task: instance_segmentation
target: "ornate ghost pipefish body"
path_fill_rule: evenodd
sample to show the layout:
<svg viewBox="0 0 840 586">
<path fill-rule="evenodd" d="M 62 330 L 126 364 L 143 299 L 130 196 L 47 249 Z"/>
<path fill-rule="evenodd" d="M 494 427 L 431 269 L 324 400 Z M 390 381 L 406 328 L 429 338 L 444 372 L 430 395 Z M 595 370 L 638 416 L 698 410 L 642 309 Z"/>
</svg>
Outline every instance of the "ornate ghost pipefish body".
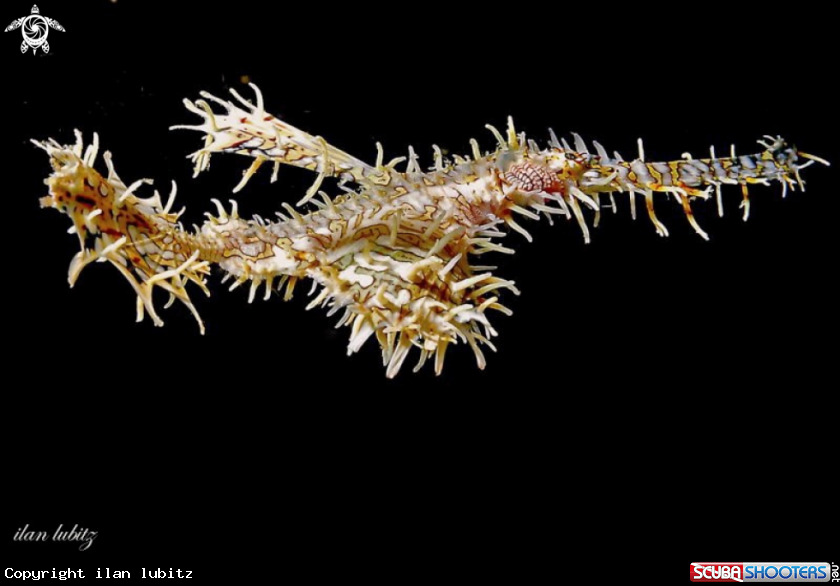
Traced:
<svg viewBox="0 0 840 586">
<path fill-rule="evenodd" d="M 499 301 L 503 289 L 519 294 L 513 282 L 494 275 L 495 267 L 474 264 L 475 258 L 490 252 L 515 253 L 498 242 L 507 227 L 532 240 L 519 220 L 558 216 L 575 219 L 588 243 L 591 238 L 584 208 L 594 210 L 594 225 L 600 221 L 601 197 L 608 197 L 615 213 L 617 195 L 627 195 L 635 219 L 637 194 L 642 197 L 650 219 L 661 236 L 669 233 L 653 211 L 656 193 L 675 197 L 696 232 L 708 239 L 692 215 L 691 200 L 715 195 L 722 216 L 721 185 L 741 185 L 744 220 L 749 215 L 749 185 L 779 181 L 785 193 L 802 185 L 800 170 L 821 159 L 790 147 L 779 137 L 769 137 L 758 154 L 673 161 L 647 163 L 640 140 L 638 157 L 630 162 L 594 143 L 595 153 L 575 134 L 573 147 L 553 134 L 546 149 L 516 133 L 510 120 L 505 137 L 491 126 L 498 148 L 486 153 L 471 139 L 472 155 L 446 160 L 436 145 L 433 168 L 423 171 L 414 150 L 386 164 L 380 144 L 377 163 L 370 165 L 266 113 L 260 91 L 254 86 L 256 105 L 232 91 L 239 104 L 201 94 L 224 109 L 216 113 L 205 100 L 184 103 L 203 118 L 201 125 L 172 127 L 198 130 L 205 135 L 204 147 L 192 155 L 196 174 L 207 169 L 213 153 L 236 153 L 254 159 L 234 192 L 241 190 L 264 163 L 274 163 L 273 181 L 281 163 L 317 172 L 316 181 L 297 205 L 316 208 L 307 212 L 284 203 L 276 221 L 240 218 L 234 200 L 229 211 L 216 199 L 217 214 L 192 231 L 185 230 L 172 210 L 175 188 L 164 205 L 159 194 L 143 199 L 134 194 L 147 179 L 127 185 L 116 175 L 109 152 L 104 155 L 109 174 L 104 178 L 93 166 L 98 150 L 98 137 L 84 150 L 80 134 L 74 147 L 51 141 L 35 143 L 50 155 L 54 171 L 47 181 L 51 191 L 41 202 L 70 216 L 82 247 L 70 266 L 70 285 L 92 261 L 110 262 L 125 276 L 136 292 L 138 321 L 148 312 L 156 325 L 163 325 L 151 299 L 155 285 L 188 306 L 204 331 L 204 327 L 185 287 L 191 281 L 209 295 L 205 280 L 211 264 L 219 265 L 233 281 L 231 290 L 248 283 L 250 303 L 262 286 L 266 300 L 275 289 L 290 298 L 298 280 L 309 278 L 322 289 L 307 307 L 328 306 L 330 315 L 342 312 L 338 325 L 351 327 L 348 353 L 357 352 L 371 335 L 379 341 L 388 378 L 397 375 L 413 345 L 420 349 L 416 371 L 431 357 L 439 375 L 449 343 L 469 343 L 481 369 L 486 364 L 481 345 L 493 348 L 489 312 L 512 313 Z M 338 177 L 343 193 L 332 198 L 320 189 L 325 178 Z"/>
</svg>

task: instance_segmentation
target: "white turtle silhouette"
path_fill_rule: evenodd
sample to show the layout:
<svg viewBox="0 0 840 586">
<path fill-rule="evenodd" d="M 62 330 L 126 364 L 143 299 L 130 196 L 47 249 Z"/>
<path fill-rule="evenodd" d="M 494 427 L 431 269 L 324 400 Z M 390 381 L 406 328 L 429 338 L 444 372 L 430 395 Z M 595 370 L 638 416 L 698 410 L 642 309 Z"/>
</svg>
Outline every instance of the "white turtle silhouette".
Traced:
<svg viewBox="0 0 840 586">
<path fill-rule="evenodd" d="M 22 27 L 23 41 L 21 45 L 21 52 L 25 53 L 28 47 L 32 47 L 34 55 L 38 48 L 41 47 L 45 54 L 49 52 L 49 46 L 47 39 L 49 27 L 65 33 L 65 29 L 55 20 L 40 15 L 37 5 L 33 5 L 30 15 L 13 21 L 3 32 L 7 32 Z"/>
</svg>

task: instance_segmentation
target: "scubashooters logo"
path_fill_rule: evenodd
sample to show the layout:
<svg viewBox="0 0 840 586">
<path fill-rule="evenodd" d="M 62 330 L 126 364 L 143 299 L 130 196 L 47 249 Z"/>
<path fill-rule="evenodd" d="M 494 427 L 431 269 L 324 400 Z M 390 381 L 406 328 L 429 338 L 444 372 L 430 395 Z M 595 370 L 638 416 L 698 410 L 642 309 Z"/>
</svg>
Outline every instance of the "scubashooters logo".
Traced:
<svg viewBox="0 0 840 586">
<path fill-rule="evenodd" d="M 50 27 L 61 32 L 65 32 L 65 29 L 55 20 L 40 15 L 37 5 L 33 5 L 30 15 L 15 20 L 6 28 L 4 32 L 8 32 L 20 28 L 22 31 L 23 41 L 20 47 L 22 53 L 26 53 L 27 49 L 31 47 L 33 50 L 33 55 L 37 53 L 38 48 L 41 48 L 45 54 L 49 52 L 50 48 L 47 38 Z"/>
<path fill-rule="evenodd" d="M 690 563 L 690 578 L 692 582 L 774 582 L 795 583 L 840 581 L 840 579 L 831 579 L 836 575 L 834 570 L 838 566 L 823 562 L 748 562 L 726 563 L 698 563 Z"/>
</svg>

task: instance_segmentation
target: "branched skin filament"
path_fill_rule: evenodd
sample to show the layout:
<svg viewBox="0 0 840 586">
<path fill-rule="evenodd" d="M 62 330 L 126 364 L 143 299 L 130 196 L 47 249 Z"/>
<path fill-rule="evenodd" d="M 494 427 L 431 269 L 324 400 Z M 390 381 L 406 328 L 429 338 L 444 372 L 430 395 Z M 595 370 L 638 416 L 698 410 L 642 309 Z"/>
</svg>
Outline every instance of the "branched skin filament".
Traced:
<svg viewBox="0 0 840 586">
<path fill-rule="evenodd" d="M 627 196 L 632 216 L 636 218 L 636 195 L 641 196 L 650 219 L 660 236 L 669 234 L 654 212 L 655 198 L 674 198 L 682 207 L 692 228 L 704 238 L 708 238 L 692 215 L 691 200 L 716 196 L 719 214 L 723 215 L 722 185 L 740 185 L 744 220 L 749 214 L 749 185 L 779 181 L 784 192 L 804 187 L 799 170 L 823 159 L 788 147 L 780 137 L 766 137 L 758 154 L 695 159 L 688 156 L 673 162 L 646 162 L 640 140 L 638 157 L 628 162 L 594 142 L 594 152 L 575 134 L 573 147 L 553 134 L 545 149 L 515 131 L 511 120 L 505 135 L 489 125 L 498 147 L 485 153 L 473 139 L 471 155 L 446 160 L 437 146 L 432 169 L 421 169 L 415 151 L 386 163 L 380 146 L 376 164 L 368 164 L 266 113 L 260 90 L 253 104 L 232 90 L 238 104 L 201 93 L 222 111 L 215 111 L 206 100 L 184 101 L 188 109 L 202 117 L 200 125 L 173 127 L 199 130 L 205 137 L 204 147 L 191 155 L 196 174 L 208 169 L 212 153 L 235 153 L 253 160 L 234 192 L 241 190 L 264 163 L 273 163 L 273 181 L 281 164 L 303 167 L 317 173 L 316 181 L 295 207 L 283 202 L 277 220 L 240 218 L 235 200 L 227 207 L 214 198 L 216 212 L 201 226 L 187 231 L 178 220 L 184 210 L 173 212 L 175 186 L 164 204 L 159 193 L 142 199 L 136 193 L 149 179 L 126 184 L 118 176 L 107 151 L 103 156 L 108 172 L 104 177 L 94 167 L 99 147 L 97 135 L 85 149 L 80 132 L 74 146 L 64 146 L 53 140 L 34 143 L 49 154 L 54 171 L 46 181 L 50 192 L 40 202 L 70 216 L 82 248 L 70 265 L 69 280 L 72 287 L 83 268 L 95 261 L 110 263 L 122 273 L 136 291 L 138 322 L 148 313 L 156 325 L 163 325 L 151 297 L 157 286 L 191 309 L 203 334 L 205 327 L 188 294 L 189 282 L 210 296 L 206 281 L 211 263 L 221 266 L 232 289 L 248 285 L 250 303 L 260 291 L 266 300 L 274 290 L 289 299 L 300 279 L 312 279 L 312 293 L 321 287 L 308 307 L 324 306 L 351 330 L 348 355 L 358 351 L 371 336 L 379 341 L 388 378 L 397 375 L 413 346 L 418 348 L 417 370 L 430 358 L 439 375 L 449 343 L 469 343 L 481 369 L 485 364 L 482 345 L 495 350 L 491 340 L 496 334 L 489 319 L 492 312 L 511 313 L 500 301 L 504 290 L 518 294 L 514 283 L 494 275 L 495 267 L 476 264 L 486 252 L 515 253 L 513 248 L 499 244 L 509 228 L 532 240 L 521 220 L 558 216 L 574 219 L 589 243 L 589 213 L 598 226 L 604 196 L 615 213 L 616 199 Z M 337 177 L 344 192 L 334 198 L 319 189 L 325 177 Z"/>
</svg>

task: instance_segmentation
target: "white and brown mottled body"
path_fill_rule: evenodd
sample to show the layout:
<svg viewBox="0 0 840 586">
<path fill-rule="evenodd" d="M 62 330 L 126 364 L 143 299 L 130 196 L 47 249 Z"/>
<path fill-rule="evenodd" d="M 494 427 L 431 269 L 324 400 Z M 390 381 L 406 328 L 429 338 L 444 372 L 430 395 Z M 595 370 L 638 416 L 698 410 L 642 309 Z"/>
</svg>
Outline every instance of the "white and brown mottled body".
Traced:
<svg viewBox="0 0 840 586">
<path fill-rule="evenodd" d="M 610 156 L 596 142 L 596 155 L 575 134 L 575 148 L 554 138 L 545 150 L 515 132 L 510 122 L 506 137 L 491 127 L 499 147 L 483 154 L 473 140 L 472 156 L 446 161 L 436 146 L 434 168 L 422 171 L 411 148 L 404 171 L 395 168 L 405 157 L 384 164 L 381 148 L 377 163 L 370 165 L 267 114 L 259 91 L 255 106 L 234 93 L 241 106 L 203 94 L 225 109 L 216 114 L 206 101 L 186 102 L 188 108 L 204 117 L 201 125 L 188 127 L 205 133 L 205 146 L 191 156 L 197 173 L 208 168 L 212 153 L 236 153 L 254 158 L 236 192 L 265 163 L 294 165 L 318 172 L 318 179 L 298 205 L 316 208 L 302 212 L 283 202 L 278 221 L 239 218 L 234 201 L 229 212 L 215 199 L 218 213 L 193 232 L 184 230 L 171 210 L 173 197 L 164 206 L 159 195 L 142 200 L 133 194 L 142 181 L 127 187 L 117 176 L 106 153 L 109 175 L 105 179 L 93 167 L 99 139 L 84 152 L 80 138 L 72 148 L 53 142 L 37 143 L 52 157 L 54 173 L 48 180 L 50 195 L 41 202 L 70 215 L 83 248 L 71 267 L 71 285 L 82 268 L 94 260 L 112 262 L 132 284 L 138 296 L 138 318 L 148 311 L 157 325 L 162 324 L 151 301 L 151 288 L 161 286 L 196 312 L 184 287 L 189 280 L 198 284 L 209 294 L 204 278 L 211 263 L 218 264 L 234 280 L 231 289 L 248 283 L 252 301 L 262 285 L 266 296 L 284 287 L 287 299 L 300 279 L 311 279 L 322 288 L 309 307 L 326 306 L 351 328 L 349 352 L 356 352 L 371 335 L 379 340 L 388 377 L 396 376 L 413 345 L 419 348 L 418 368 L 432 356 L 440 373 L 448 344 L 462 341 L 473 347 L 480 368 L 486 363 L 481 349 L 496 333 L 487 317 L 490 310 L 511 313 L 499 300 L 502 289 L 518 292 L 513 283 L 493 275 L 493 268 L 474 265 L 475 257 L 491 252 L 514 253 L 498 243 L 506 226 L 532 239 L 515 219 L 557 215 L 576 218 L 588 242 L 589 231 L 583 208 L 594 209 L 598 221 L 601 194 L 628 193 L 635 216 L 635 194 L 644 195 L 649 213 L 660 234 L 668 234 L 653 212 L 653 194 L 665 192 L 680 201 L 694 228 L 705 237 L 691 214 L 690 200 L 726 183 L 747 184 L 779 180 L 785 189 L 797 185 L 800 158 L 823 161 L 790 148 L 777 138 L 760 154 L 734 158 L 691 159 L 668 163 L 645 163 L 643 153 L 631 163 Z M 324 178 L 332 176 L 357 186 L 334 198 L 319 190 Z"/>
</svg>

